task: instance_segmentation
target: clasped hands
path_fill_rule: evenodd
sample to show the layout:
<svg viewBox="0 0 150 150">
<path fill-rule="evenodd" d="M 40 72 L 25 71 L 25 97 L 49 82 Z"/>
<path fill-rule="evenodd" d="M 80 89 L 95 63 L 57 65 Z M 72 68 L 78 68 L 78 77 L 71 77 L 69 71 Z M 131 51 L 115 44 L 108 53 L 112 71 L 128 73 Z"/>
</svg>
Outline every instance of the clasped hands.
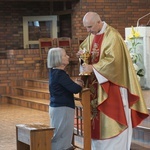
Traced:
<svg viewBox="0 0 150 150">
<path fill-rule="evenodd" d="M 76 83 L 79 85 L 83 88 L 84 86 L 84 81 L 80 79 L 76 78 L 75 80 L 75 84 Z"/>
</svg>

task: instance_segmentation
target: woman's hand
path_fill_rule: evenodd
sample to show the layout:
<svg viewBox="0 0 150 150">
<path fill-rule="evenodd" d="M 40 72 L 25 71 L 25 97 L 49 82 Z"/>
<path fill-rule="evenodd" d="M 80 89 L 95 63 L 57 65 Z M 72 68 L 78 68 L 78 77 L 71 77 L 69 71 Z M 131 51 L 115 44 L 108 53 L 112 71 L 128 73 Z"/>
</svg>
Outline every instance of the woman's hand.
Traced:
<svg viewBox="0 0 150 150">
<path fill-rule="evenodd" d="M 83 88 L 84 86 L 84 81 L 80 79 L 76 78 L 75 80 L 75 84 L 76 83 L 79 85 Z"/>
</svg>

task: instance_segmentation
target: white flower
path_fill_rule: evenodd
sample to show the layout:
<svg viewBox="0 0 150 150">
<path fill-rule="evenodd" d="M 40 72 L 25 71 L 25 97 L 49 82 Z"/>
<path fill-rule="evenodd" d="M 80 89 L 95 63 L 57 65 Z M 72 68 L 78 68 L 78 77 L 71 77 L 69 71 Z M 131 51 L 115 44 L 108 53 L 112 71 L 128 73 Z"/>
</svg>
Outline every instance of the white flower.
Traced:
<svg viewBox="0 0 150 150">
<path fill-rule="evenodd" d="M 137 76 L 138 80 L 139 82 L 140 80 L 140 76 Z"/>
<path fill-rule="evenodd" d="M 137 59 L 137 54 L 132 52 L 130 52 L 131 60 L 132 58 L 133 63 L 135 63 Z"/>
<path fill-rule="evenodd" d="M 130 44 L 129 50 L 130 54 L 133 64 L 134 67 L 137 75 L 139 79 L 142 75 L 143 77 L 145 73 L 144 74 L 144 70 L 143 68 L 139 68 L 139 63 L 141 63 L 142 59 L 142 58 L 141 54 L 136 51 L 139 44 L 142 44 L 140 43 L 139 43 L 137 39 L 141 36 L 140 35 L 139 32 L 134 29 L 132 25 L 132 28 L 131 33 L 128 37 L 128 41 L 129 39 L 131 46 Z"/>
<path fill-rule="evenodd" d="M 134 62 L 133 65 L 136 72 L 137 73 L 139 69 L 139 68 Z"/>
</svg>

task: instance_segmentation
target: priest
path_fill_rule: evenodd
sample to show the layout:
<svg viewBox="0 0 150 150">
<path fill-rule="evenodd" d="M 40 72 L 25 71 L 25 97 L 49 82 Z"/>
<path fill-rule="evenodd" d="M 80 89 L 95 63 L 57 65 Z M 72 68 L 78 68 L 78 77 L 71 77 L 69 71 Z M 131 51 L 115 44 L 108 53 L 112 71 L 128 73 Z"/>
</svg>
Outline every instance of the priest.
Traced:
<svg viewBox="0 0 150 150">
<path fill-rule="evenodd" d="M 82 71 L 85 72 L 90 72 L 90 75 L 86 76 L 82 72 L 82 77 L 85 81 L 85 85 L 90 88 L 91 92 L 91 112 L 92 150 L 130 150 L 130 148 L 132 137 L 132 131 L 134 127 L 141 123 L 141 121 L 148 117 L 148 113 L 143 97 L 140 85 L 136 74 L 130 57 L 129 52 L 123 39 L 117 30 L 112 27 L 105 22 L 101 20 L 100 16 L 94 12 L 87 12 L 83 18 L 83 24 L 89 34 L 87 38 L 80 44 L 79 50 L 77 54 L 79 57 L 83 54 L 83 50 L 87 52 L 88 51 L 90 55 L 89 63 L 82 63 Z"/>
</svg>

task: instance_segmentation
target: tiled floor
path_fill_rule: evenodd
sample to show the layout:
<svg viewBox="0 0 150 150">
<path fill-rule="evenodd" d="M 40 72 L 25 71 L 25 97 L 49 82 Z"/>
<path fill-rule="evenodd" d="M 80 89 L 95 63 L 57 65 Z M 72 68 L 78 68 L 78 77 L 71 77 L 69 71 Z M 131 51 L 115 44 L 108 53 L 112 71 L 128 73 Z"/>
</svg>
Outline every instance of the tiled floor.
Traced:
<svg viewBox="0 0 150 150">
<path fill-rule="evenodd" d="M 45 112 L 36 110 L 23 107 L 7 104 L 0 104 L 0 141 L 0 150 L 16 150 L 16 125 L 19 124 L 37 123 L 43 123 L 49 125 L 49 116 L 48 112 Z M 132 145 L 132 150 L 147 150 L 149 149 L 144 149 L 139 146 L 135 145 Z"/>
<path fill-rule="evenodd" d="M 49 125 L 49 116 L 48 112 L 40 111 L 37 110 L 24 107 L 22 107 L 14 105 L 6 104 L 0 104 L 0 141 L 0 150 L 17 150 L 16 145 L 16 125 L 19 124 L 39 123 L 40 123 L 44 124 Z M 80 149 L 75 149 L 78 150 Z"/>
<path fill-rule="evenodd" d="M 43 123 L 49 125 L 49 116 L 48 112 L 40 111 L 23 107 L 16 106 L 14 105 L 4 104 L 0 104 L 0 150 L 16 150 L 16 125 L 19 124 L 37 123 Z"/>
</svg>

